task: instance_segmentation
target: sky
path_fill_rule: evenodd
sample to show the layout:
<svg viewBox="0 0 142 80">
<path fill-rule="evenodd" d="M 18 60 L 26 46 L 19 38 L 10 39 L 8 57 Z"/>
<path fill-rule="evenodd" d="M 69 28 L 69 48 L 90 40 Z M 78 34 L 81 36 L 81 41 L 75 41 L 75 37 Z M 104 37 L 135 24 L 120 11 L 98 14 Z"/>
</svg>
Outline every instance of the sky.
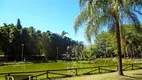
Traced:
<svg viewBox="0 0 142 80">
<path fill-rule="evenodd" d="M 69 33 L 69 35 L 65 35 L 69 37 L 70 37 L 75 40 L 82 41 L 86 44 L 88 44 L 84 37 L 84 32 L 83 27 L 79 29 L 79 30 L 76 35 L 73 27 L 73 23 L 75 19 L 80 12 L 80 9 L 78 4 L 78 0 L 0 0 L 1 4 L 0 5 L 0 26 L 2 26 L 4 22 L 5 23 L 9 24 L 12 23 L 16 24 L 18 17 L 21 21 L 21 23 L 23 27 L 28 27 L 32 26 L 38 30 L 45 31 L 49 30 L 54 33 L 58 33 L 60 34 L 63 30 Z"/>
<path fill-rule="evenodd" d="M 0 26 L 2 26 L 4 22 L 5 23 L 9 24 L 12 23 L 16 24 L 18 17 L 21 21 L 21 23 L 23 27 L 28 27 L 32 26 L 38 30 L 45 31 L 50 30 L 51 32 L 60 34 L 63 31 L 65 31 L 69 33 L 69 35 L 65 35 L 75 40 L 82 41 L 84 42 L 84 44 L 88 45 L 88 44 L 84 37 L 84 27 L 82 26 L 79 30 L 77 34 L 76 35 L 73 28 L 73 24 L 75 19 L 80 12 L 80 9 L 78 3 L 79 0 L 0 0 Z M 142 23 L 142 17 L 139 17 L 139 18 L 141 21 Z"/>
</svg>

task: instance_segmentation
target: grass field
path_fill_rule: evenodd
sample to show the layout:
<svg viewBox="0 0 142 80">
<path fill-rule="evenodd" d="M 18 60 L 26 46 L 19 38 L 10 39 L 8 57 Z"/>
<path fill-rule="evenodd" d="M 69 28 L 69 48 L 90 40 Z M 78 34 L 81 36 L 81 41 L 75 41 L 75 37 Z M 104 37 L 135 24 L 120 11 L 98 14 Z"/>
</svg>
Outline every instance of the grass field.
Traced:
<svg viewBox="0 0 142 80">
<path fill-rule="evenodd" d="M 78 67 L 76 68 L 84 67 L 99 66 L 105 66 L 117 64 L 117 60 L 115 58 L 111 59 L 110 58 L 106 59 L 98 59 L 94 60 L 89 63 L 88 61 L 77 61 L 79 62 L 75 61 L 72 61 L 68 62 L 62 61 L 47 63 L 28 63 L 24 64 L 17 62 L 12 62 L 12 64 L 4 66 L 0 66 L 0 72 L 15 72 L 19 71 L 23 72 L 28 71 L 47 70 L 58 69 L 73 68 Z M 142 60 L 131 60 L 127 59 L 129 60 L 123 60 L 123 64 L 135 63 L 142 62 Z"/>
<path fill-rule="evenodd" d="M 0 73 L 5 72 L 23 72 L 32 71 L 47 70 L 61 69 L 76 68 L 86 67 L 103 66 L 107 66 L 117 64 L 117 59 L 113 58 L 114 59 L 107 58 L 109 59 L 97 59 L 90 62 L 86 61 L 80 61 L 76 62 L 78 61 L 67 62 L 61 61 L 49 63 L 27 63 L 25 64 L 17 62 L 16 63 L 12 62 L 12 64 L 8 63 L 11 65 L 1 66 L 0 67 Z M 135 63 L 142 62 L 142 60 L 123 60 L 123 64 Z M 33 75 L 42 74 L 40 73 L 31 73 L 27 74 L 21 74 L 24 75 Z M 71 74 L 74 72 L 72 71 L 68 71 L 66 72 L 60 72 L 63 73 L 67 73 Z M 82 73 L 84 71 L 84 72 L 88 70 L 80 70 L 78 73 Z M 0 80 L 4 80 L 4 76 L 0 76 Z M 44 75 L 42 76 L 38 77 L 40 78 L 45 78 L 46 76 Z M 52 76 L 54 75 L 50 75 L 48 76 Z M 112 66 L 111 68 L 113 68 Z"/>
</svg>

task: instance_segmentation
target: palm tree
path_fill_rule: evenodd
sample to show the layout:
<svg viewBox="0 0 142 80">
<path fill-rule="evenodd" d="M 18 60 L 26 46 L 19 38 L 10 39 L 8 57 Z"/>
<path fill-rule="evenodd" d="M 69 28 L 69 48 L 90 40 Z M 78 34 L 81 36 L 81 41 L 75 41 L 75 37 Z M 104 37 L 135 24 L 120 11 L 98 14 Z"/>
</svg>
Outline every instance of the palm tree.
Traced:
<svg viewBox="0 0 142 80">
<path fill-rule="evenodd" d="M 142 1 L 140 0 L 134 0 L 136 1 L 128 0 L 79 0 L 79 4 L 81 8 L 82 9 L 80 13 L 75 20 L 74 25 L 75 32 L 77 32 L 78 28 L 83 24 L 86 23 L 85 32 L 85 36 L 88 41 L 91 41 L 92 36 L 94 36 L 98 34 L 101 29 L 107 26 L 109 26 L 109 28 L 113 28 L 112 27 L 116 30 L 114 31 L 115 33 L 117 42 L 117 46 L 118 62 L 118 73 L 119 75 L 123 75 L 122 66 L 121 48 L 120 36 L 120 32 L 119 29 L 122 24 L 124 24 L 124 22 L 129 23 L 131 23 L 135 25 L 135 27 L 139 28 L 140 26 L 140 22 L 137 17 L 136 13 L 140 14 L 141 16 L 141 11 L 138 9 L 142 8 Z"/>
<path fill-rule="evenodd" d="M 62 39 L 66 34 L 70 34 L 68 32 L 64 31 L 62 31 L 61 35 Z"/>
</svg>

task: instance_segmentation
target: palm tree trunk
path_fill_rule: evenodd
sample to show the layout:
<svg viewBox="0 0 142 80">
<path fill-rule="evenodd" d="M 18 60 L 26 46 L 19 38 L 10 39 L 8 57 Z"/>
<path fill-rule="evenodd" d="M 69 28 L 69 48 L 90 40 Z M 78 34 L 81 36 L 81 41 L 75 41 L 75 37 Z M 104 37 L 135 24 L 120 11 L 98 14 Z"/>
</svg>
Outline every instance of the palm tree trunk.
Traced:
<svg viewBox="0 0 142 80">
<path fill-rule="evenodd" d="M 121 48 L 120 35 L 119 24 L 119 20 L 116 14 L 113 16 L 115 21 L 115 27 L 114 25 L 116 34 L 117 47 L 118 61 L 118 75 L 123 75 L 122 66 L 122 59 L 121 52 Z"/>
</svg>

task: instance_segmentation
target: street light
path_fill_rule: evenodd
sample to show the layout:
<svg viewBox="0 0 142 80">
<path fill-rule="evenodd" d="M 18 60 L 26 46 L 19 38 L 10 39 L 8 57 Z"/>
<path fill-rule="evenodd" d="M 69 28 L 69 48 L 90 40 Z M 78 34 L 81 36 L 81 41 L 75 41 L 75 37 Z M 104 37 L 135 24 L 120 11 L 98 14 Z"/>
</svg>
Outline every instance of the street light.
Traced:
<svg viewBox="0 0 142 80">
<path fill-rule="evenodd" d="M 57 61 L 58 59 L 58 47 L 56 47 L 57 51 Z"/>
<path fill-rule="evenodd" d="M 67 46 L 66 58 L 67 59 L 68 59 L 69 51 L 70 46 Z"/>
<path fill-rule="evenodd" d="M 22 53 L 21 60 L 23 60 L 23 56 L 24 48 L 24 44 L 21 44 L 22 48 Z"/>
</svg>

